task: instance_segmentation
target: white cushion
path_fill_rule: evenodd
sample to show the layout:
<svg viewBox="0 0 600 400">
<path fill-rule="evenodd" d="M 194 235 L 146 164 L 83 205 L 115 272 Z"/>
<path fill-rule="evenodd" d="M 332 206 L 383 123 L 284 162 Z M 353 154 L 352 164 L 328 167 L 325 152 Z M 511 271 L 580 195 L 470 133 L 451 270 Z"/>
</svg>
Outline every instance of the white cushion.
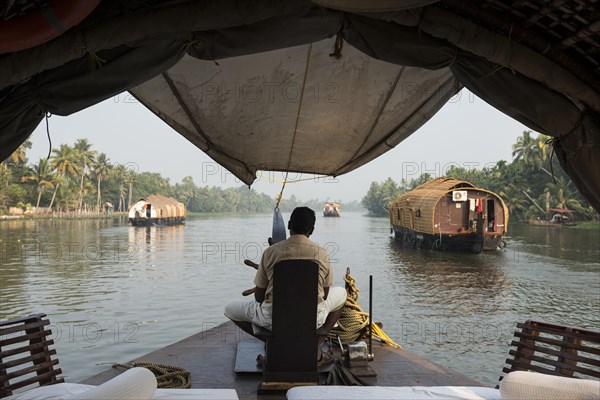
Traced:
<svg viewBox="0 0 600 400">
<path fill-rule="evenodd" d="M 98 386 L 64 383 L 44 386 L 29 390 L 9 397 L 3 400 L 152 400 L 157 387 L 156 379 L 153 373 L 149 370 L 145 368 L 132 368 L 112 379 Z"/>
<path fill-rule="evenodd" d="M 238 400 L 237 392 L 233 389 L 157 389 L 153 400 L 203 400 L 201 399 L 210 400 Z"/>
<path fill-rule="evenodd" d="M 130 369 L 110 380 L 98 386 L 93 387 L 76 397 L 72 397 L 73 400 L 152 400 L 157 387 L 157 383 L 155 375 L 149 369 L 136 367 Z"/>
<path fill-rule="evenodd" d="M 60 383 L 34 388 L 5 398 L 2 400 L 62 400 L 66 398 L 74 398 L 78 395 L 94 387 L 95 386 L 67 383 Z"/>
<path fill-rule="evenodd" d="M 519 400 L 523 399 L 540 400 L 575 400 L 600 399 L 600 381 L 563 377 L 525 371 L 514 371 L 506 375 L 500 383 L 500 391 L 503 400 Z"/>
<path fill-rule="evenodd" d="M 490 388 L 480 387 L 444 386 L 433 386 L 429 387 L 421 386 L 388 387 L 380 386 L 304 386 L 290 389 L 287 393 L 287 400 L 362 400 L 366 399 L 393 400 L 452 399 L 491 400 L 501 400 L 500 394 L 499 390 Z"/>
<path fill-rule="evenodd" d="M 98 386 L 68 383 L 62 383 L 35 388 L 3 399 L 4 400 L 203 400 L 239 400 L 235 389 L 156 389 L 157 385 L 155 375 L 146 368 L 133 368 Z"/>
</svg>

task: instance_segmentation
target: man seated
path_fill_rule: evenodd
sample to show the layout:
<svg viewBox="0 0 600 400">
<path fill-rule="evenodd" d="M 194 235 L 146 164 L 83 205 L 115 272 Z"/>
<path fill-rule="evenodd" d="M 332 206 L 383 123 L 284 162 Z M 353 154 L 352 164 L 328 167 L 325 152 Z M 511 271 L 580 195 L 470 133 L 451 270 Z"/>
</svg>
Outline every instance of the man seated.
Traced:
<svg viewBox="0 0 600 400">
<path fill-rule="evenodd" d="M 339 317 L 346 298 L 346 290 L 341 287 L 333 287 L 333 271 L 331 267 L 328 252 L 323 248 L 309 239 L 313 232 L 316 219 L 314 211 L 307 207 L 298 207 L 292 212 L 288 225 L 290 237 L 272 245 L 264 251 L 254 280 L 254 299 L 239 299 L 230 301 L 225 308 L 225 315 L 246 332 L 254 336 L 252 323 L 270 330 L 272 325 L 272 311 L 273 269 L 274 265 L 283 260 L 310 260 L 316 262 L 319 267 L 317 317 L 316 328 L 323 326 L 328 332 L 332 329 Z M 326 337 L 319 337 L 318 361 L 320 365 L 333 360 L 330 353 L 322 354 L 320 348 Z"/>
</svg>

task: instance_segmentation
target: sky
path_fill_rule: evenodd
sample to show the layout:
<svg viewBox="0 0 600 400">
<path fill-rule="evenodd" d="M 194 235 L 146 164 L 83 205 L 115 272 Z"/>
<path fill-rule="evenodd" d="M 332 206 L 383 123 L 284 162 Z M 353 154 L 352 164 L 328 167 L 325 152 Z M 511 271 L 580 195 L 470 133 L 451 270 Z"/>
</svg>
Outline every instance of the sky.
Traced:
<svg viewBox="0 0 600 400">
<path fill-rule="evenodd" d="M 464 89 L 453 98 L 427 123 L 395 148 L 369 163 L 345 175 L 287 184 L 282 198 L 293 195 L 302 200 L 315 199 L 347 202 L 361 199 L 367 192 L 372 181 L 381 182 L 390 177 L 396 181 L 416 179 L 422 173 L 428 172 L 434 177 L 442 176 L 451 165 L 478 169 L 493 165 L 500 160 L 511 161 L 511 146 L 527 127 L 498 111 L 468 91 Z M 62 144 L 73 145 L 78 138 L 87 138 L 94 150 L 106 153 L 113 164 L 121 164 L 138 172 L 157 172 L 174 184 L 191 175 L 197 186 L 239 187 L 244 184 L 154 115 L 126 92 L 67 117 L 53 116 L 48 120 L 53 149 Z M 45 123 L 43 120 L 30 137 L 33 144 L 27 155 L 31 163 L 48 156 L 49 146 Z M 251 187 L 274 198 L 281 189 L 284 173 L 270 172 L 259 177 Z M 288 180 L 311 178 L 313 175 L 290 174 Z"/>
</svg>

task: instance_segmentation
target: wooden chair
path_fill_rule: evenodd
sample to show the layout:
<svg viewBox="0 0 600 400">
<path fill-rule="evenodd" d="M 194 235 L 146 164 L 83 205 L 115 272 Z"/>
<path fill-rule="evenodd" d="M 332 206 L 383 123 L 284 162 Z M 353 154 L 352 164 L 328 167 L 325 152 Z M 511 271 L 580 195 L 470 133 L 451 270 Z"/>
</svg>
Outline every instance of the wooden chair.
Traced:
<svg viewBox="0 0 600 400">
<path fill-rule="evenodd" d="M 52 334 L 51 330 L 46 328 L 50 323 L 45 314 L 36 314 L 14 320 L 6 321 L 0 321 L 0 398 L 12 395 L 13 390 L 33 385 L 41 386 L 64 382 L 58 375 L 62 373 L 61 368 L 54 368 L 60 361 L 51 358 L 56 354 L 56 350 L 48 348 L 55 342 L 48 337 Z"/>
<path fill-rule="evenodd" d="M 600 331 L 568 327 L 528 320 L 524 323 L 517 323 L 517 330 L 514 335 L 519 340 L 513 340 L 511 344 L 514 348 L 509 351 L 510 357 L 505 362 L 510 366 L 502 368 L 504 373 L 515 371 L 530 371 L 559 376 L 579 378 L 600 378 Z"/>
<path fill-rule="evenodd" d="M 272 327 L 271 331 L 263 329 L 258 333 L 266 338 L 266 364 L 263 370 L 263 381 L 258 392 L 286 390 L 292 387 L 302 385 L 318 385 L 317 356 L 318 336 L 327 334 L 322 329 L 316 330 L 317 304 L 319 269 L 318 264 L 310 260 L 286 260 L 278 263 L 274 266 L 273 279 L 273 296 Z"/>
</svg>

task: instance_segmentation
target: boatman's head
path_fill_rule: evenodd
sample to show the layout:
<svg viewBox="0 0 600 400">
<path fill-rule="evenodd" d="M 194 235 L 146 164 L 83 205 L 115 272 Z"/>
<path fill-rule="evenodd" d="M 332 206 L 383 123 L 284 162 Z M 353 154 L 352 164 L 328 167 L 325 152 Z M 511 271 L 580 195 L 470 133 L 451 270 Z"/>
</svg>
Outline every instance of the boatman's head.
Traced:
<svg viewBox="0 0 600 400">
<path fill-rule="evenodd" d="M 291 235 L 296 234 L 303 234 L 309 237 L 313 232 L 316 219 L 315 212 L 311 209 L 307 207 L 296 207 L 292 213 L 288 224 L 288 228 Z"/>
</svg>

